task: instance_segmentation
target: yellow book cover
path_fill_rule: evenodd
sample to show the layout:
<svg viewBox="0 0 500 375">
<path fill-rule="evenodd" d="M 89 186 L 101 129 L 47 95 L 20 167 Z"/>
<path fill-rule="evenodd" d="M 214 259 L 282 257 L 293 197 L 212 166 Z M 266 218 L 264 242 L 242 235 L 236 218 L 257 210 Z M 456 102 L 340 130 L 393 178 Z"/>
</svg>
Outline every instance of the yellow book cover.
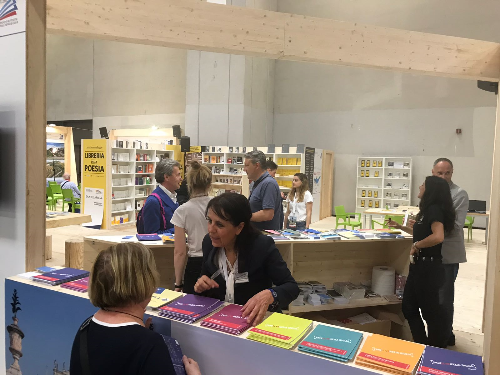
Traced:
<svg viewBox="0 0 500 375">
<path fill-rule="evenodd" d="M 183 296 L 183 293 L 170 290 L 162 288 L 158 288 L 153 294 L 150 303 L 146 306 L 151 309 L 156 309 L 166 304 L 171 302 L 180 297 Z"/>
<path fill-rule="evenodd" d="M 376 334 L 368 337 L 365 342 L 358 355 L 361 361 L 371 363 L 378 366 L 383 366 L 408 373 L 412 373 L 419 361 L 423 353 L 425 346 L 420 344 L 396 339 Z"/>
<path fill-rule="evenodd" d="M 290 343 L 296 341 L 304 335 L 312 325 L 312 321 L 307 319 L 299 318 L 294 316 L 278 313 L 274 313 L 260 324 L 250 330 L 250 338 L 258 341 L 270 339 L 280 341 L 286 343 Z"/>
</svg>

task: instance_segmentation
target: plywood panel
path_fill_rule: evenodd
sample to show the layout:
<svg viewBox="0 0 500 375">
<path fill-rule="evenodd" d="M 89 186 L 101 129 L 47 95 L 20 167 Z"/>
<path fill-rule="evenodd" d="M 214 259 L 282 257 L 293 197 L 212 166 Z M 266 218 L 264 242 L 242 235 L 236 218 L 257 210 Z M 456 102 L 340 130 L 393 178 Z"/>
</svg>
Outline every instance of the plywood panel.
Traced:
<svg viewBox="0 0 500 375">
<path fill-rule="evenodd" d="M 500 321 L 498 317 L 500 312 L 500 238 L 499 234 L 500 230 L 500 197 L 498 193 L 500 189 L 500 96 L 498 96 L 496 130 L 494 148 L 493 167 L 491 191 L 489 228 L 487 268 L 486 277 L 486 286 L 484 312 L 484 356 L 487 375 L 495 375 L 500 373 L 500 344 Z"/>
<path fill-rule="evenodd" d="M 320 205 L 320 220 L 321 220 L 327 217 L 332 216 L 333 202 L 333 198 L 334 158 L 334 153 L 331 151 L 324 150 L 322 160 L 322 181 L 321 194 Z"/>
<path fill-rule="evenodd" d="M 289 15 L 285 28 L 285 50 L 283 58 L 289 60 L 378 68 L 453 77 L 498 81 L 500 74 L 500 44 L 461 38 L 386 28 L 305 16 Z"/>
<path fill-rule="evenodd" d="M 121 0 L 48 0 L 48 31 L 53 33 L 126 42 L 236 54 L 241 54 L 298 61 L 379 68 L 452 77 L 498 81 L 500 76 L 500 44 L 454 37 L 377 27 L 333 20 L 295 15 L 269 11 L 208 3 L 198 0 L 150 0 L 146 2 Z"/>
<path fill-rule="evenodd" d="M 177 48 L 199 49 L 207 51 L 244 54 L 274 58 L 281 56 L 283 49 L 284 23 L 286 16 L 283 14 L 261 10 L 213 4 L 198 0 L 158 0 L 138 1 L 116 0 L 48 0 L 48 18 L 47 27 L 50 32 L 90 38 L 104 39 L 143 44 L 158 45 Z"/>
<path fill-rule="evenodd" d="M 26 2 L 27 10 L 26 39 L 26 161 L 26 266 L 26 271 L 32 271 L 38 267 L 45 265 L 45 193 L 45 172 L 46 148 L 45 144 L 46 114 L 46 30 L 45 26 L 46 18 L 46 6 L 45 1 L 29 0 Z"/>
</svg>

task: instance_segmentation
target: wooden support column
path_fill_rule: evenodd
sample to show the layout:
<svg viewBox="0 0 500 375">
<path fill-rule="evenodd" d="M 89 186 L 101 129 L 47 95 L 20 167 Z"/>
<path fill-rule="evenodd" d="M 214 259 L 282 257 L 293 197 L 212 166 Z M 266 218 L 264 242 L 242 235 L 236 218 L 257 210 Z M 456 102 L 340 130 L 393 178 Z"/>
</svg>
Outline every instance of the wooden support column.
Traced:
<svg viewBox="0 0 500 375">
<path fill-rule="evenodd" d="M 27 13 L 26 36 L 26 270 L 31 271 L 45 264 L 45 206 L 46 182 L 45 178 L 46 148 L 45 144 L 46 136 L 46 2 L 38 0 L 26 0 Z"/>
<path fill-rule="evenodd" d="M 491 192 L 489 230 L 488 242 L 487 270 L 484 317 L 484 361 L 486 368 L 486 375 L 496 375 L 500 374 L 500 321 L 499 317 L 500 313 L 500 94 L 498 96 L 495 135 Z"/>
</svg>

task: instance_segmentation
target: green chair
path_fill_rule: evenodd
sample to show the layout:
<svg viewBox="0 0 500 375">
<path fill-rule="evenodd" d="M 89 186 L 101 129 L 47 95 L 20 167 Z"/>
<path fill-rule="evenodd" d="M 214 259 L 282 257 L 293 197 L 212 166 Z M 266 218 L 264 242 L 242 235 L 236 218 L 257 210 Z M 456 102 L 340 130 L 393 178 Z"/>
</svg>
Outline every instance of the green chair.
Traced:
<svg viewBox="0 0 500 375">
<path fill-rule="evenodd" d="M 472 240 L 472 228 L 474 221 L 474 217 L 472 216 L 466 216 L 466 221 L 464 226 L 468 228 L 468 236 L 467 238 L 468 240 Z"/>
<path fill-rule="evenodd" d="M 62 200 L 62 211 L 65 211 L 65 203 L 61 187 L 57 184 L 50 184 L 49 182 L 49 188 L 51 192 L 51 194 L 52 200 L 54 204 L 54 208 L 55 210 L 55 206 L 59 200 Z"/>
<path fill-rule="evenodd" d="M 361 228 L 361 214 L 359 213 L 346 213 L 345 210 L 344 206 L 335 206 L 336 226 L 336 230 L 340 224 L 342 226 L 346 229 L 346 226 L 350 226 L 352 230 L 353 229 L 357 227 Z M 352 215 L 353 216 L 357 217 L 357 220 L 350 219 Z M 339 223 L 339 219 L 341 219 L 344 221 Z"/>
<path fill-rule="evenodd" d="M 47 205 L 49 210 L 55 210 L 55 205 L 52 197 L 52 193 L 50 187 L 47 187 L 46 190 L 46 205 Z"/>
<path fill-rule="evenodd" d="M 393 221 L 398 223 L 398 224 L 402 225 L 404 218 L 404 216 L 396 216 L 386 215 L 383 222 L 382 223 L 374 220 L 372 218 L 371 224 L 371 228 L 374 229 L 374 224 L 378 224 L 382 226 L 384 228 L 389 228 L 386 223 L 387 222 L 389 218 Z"/>
<path fill-rule="evenodd" d="M 62 189 L 62 192 L 64 199 L 67 203 L 71 203 L 72 207 L 72 212 L 75 213 L 75 209 L 80 209 L 80 199 L 74 197 L 73 192 L 71 189 Z M 70 202 L 67 201 L 69 198 Z"/>
</svg>

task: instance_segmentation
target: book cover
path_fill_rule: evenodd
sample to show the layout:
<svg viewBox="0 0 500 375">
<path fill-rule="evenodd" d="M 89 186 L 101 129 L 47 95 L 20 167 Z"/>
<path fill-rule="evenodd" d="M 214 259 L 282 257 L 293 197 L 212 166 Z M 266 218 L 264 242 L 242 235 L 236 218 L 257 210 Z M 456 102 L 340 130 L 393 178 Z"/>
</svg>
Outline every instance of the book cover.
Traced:
<svg viewBox="0 0 500 375">
<path fill-rule="evenodd" d="M 175 300 L 183 295 L 183 293 L 170 290 L 163 288 L 158 288 L 153 294 L 150 302 L 147 307 L 152 309 L 156 309 L 162 306 Z"/>
<path fill-rule="evenodd" d="M 361 364 L 366 363 L 376 366 L 380 366 L 408 373 L 412 373 L 419 361 L 424 350 L 424 345 L 392 338 L 375 334 L 367 338 L 358 356 L 356 361 Z"/>
<path fill-rule="evenodd" d="M 315 354 L 324 355 L 328 357 L 343 357 L 347 359 L 352 359 L 363 338 L 363 334 L 362 333 L 319 324 L 300 344 L 298 349 L 302 351 L 312 352 Z"/>
<path fill-rule="evenodd" d="M 176 375 L 186 375 L 185 368 L 182 360 L 183 356 L 183 353 L 179 343 L 174 338 L 161 334 L 162 337 L 168 349 Z"/>
<path fill-rule="evenodd" d="M 80 292 L 86 292 L 88 291 L 89 281 L 89 277 L 85 277 L 85 278 L 78 280 L 62 284 L 61 287 L 64 288 Z"/>
<path fill-rule="evenodd" d="M 247 320 L 241 316 L 241 310 L 242 306 L 238 305 L 231 304 L 226 306 L 221 310 L 213 315 L 203 320 L 202 325 L 207 326 L 211 326 L 208 323 L 219 326 L 226 327 L 233 330 L 240 330 L 244 329 L 249 326 Z"/>
<path fill-rule="evenodd" d="M 425 349 L 418 371 L 419 374 L 446 375 L 476 375 L 483 374 L 484 372 L 482 357 L 474 355 L 463 353 L 427 346 Z"/>
<path fill-rule="evenodd" d="M 262 335 L 285 342 L 292 342 L 300 337 L 311 326 L 312 322 L 311 320 L 296 317 L 279 313 L 273 313 L 273 314 L 256 327 L 251 329 L 250 332 L 255 334 Z"/>
<path fill-rule="evenodd" d="M 155 233 L 153 234 L 136 234 L 137 239 L 140 241 L 159 241 L 163 239 Z"/>
<path fill-rule="evenodd" d="M 57 285 L 89 276 L 89 272 L 84 270 L 80 270 L 72 268 L 62 268 L 64 269 L 57 270 L 33 277 L 31 280 L 46 283 L 52 285 Z"/>
<path fill-rule="evenodd" d="M 56 270 L 56 268 L 44 266 L 42 267 L 38 267 L 36 270 L 37 272 L 44 273 L 50 272 Z"/>
<path fill-rule="evenodd" d="M 179 298 L 168 305 L 160 308 L 160 310 L 181 314 L 189 316 L 198 314 L 213 306 L 221 301 L 212 298 L 195 295 L 188 294 L 183 297 Z"/>
</svg>

